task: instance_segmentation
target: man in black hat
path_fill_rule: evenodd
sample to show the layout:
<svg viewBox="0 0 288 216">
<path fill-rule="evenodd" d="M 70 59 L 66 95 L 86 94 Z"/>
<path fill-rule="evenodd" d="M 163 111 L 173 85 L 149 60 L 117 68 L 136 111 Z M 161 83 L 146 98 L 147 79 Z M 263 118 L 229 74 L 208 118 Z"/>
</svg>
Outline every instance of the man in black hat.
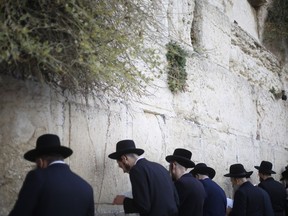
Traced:
<svg viewBox="0 0 288 216">
<path fill-rule="evenodd" d="M 276 172 L 272 170 L 272 163 L 268 161 L 262 161 L 260 165 L 261 166 L 254 166 L 258 171 L 259 181 L 261 182 L 257 185 L 265 190 L 269 195 L 271 200 L 272 206 L 274 213 L 275 216 L 285 216 L 286 195 L 285 187 L 279 182 L 274 180 L 274 179 L 271 175 L 271 174 L 275 174 Z"/>
<path fill-rule="evenodd" d="M 131 181 L 133 198 L 129 198 L 122 195 L 117 195 L 112 203 L 118 205 L 123 205 L 125 213 L 138 213 L 142 216 L 177 216 L 178 210 L 177 206 L 178 200 L 177 192 L 169 175 L 169 172 L 161 165 L 157 163 L 149 161 L 140 156 L 144 153 L 144 150 L 135 147 L 135 144 L 133 140 L 120 140 L 116 146 L 116 152 L 109 154 L 109 158 L 117 160 L 118 165 L 125 173 L 129 173 L 130 181 Z"/>
<path fill-rule="evenodd" d="M 226 177 L 230 177 L 231 182 L 233 186 L 238 186 L 238 188 L 235 192 L 234 197 L 234 201 L 232 210 L 229 214 L 229 216 L 272 216 L 274 215 L 270 199 L 268 194 L 262 189 L 258 187 L 253 186 L 251 182 L 247 181 L 247 177 L 248 173 L 244 168 L 242 164 L 234 164 L 230 166 L 230 173 L 223 175 Z"/>
<path fill-rule="evenodd" d="M 166 156 L 166 161 L 170 163 L 169 170 L 170 172 L 178 193 L 180 203 L 179 208 L 179 216 L 203 216 L 203 210 L 204 200 L 206 195 L 205 190 L 203 186 L 200 181 L 193 177 L 193 175 L 187 171 L 187 168 L 191 168 L 195 166 L 194 162 L 191 159 L 192 153 L 188 150 L 180 148 L 175 149 L 173 155 Z"/>
<path fill-rule="evenodd" d="M 198 163 L 194 168 L 194 169 L 190 171 L 194 177 L 195 176 L 202 183 L 206 192 L 206 197 L 204 203 L 204 208 L 203 216 L 225 216 L 226 214 L 227 200 L 226 195 L 224 191 L 217 183 L 212 180 L 214 177 L 216 173 L 214 169 L 210 167 L 209 167 L 204 163 Z"/>
<path fill-rule="evenodd" d="M 69 166 L 63 161 L 73 153 L 71 149 L 65 146 L 61 146 L 59 136 L 52 134 L 44 134 L 37 139 L 36 148 L 25 153 L 24 158 L 29 161 L 37 163 L 38 168 L 29 172 L 26 177 L 14 207 L 8 216 L 81 216 L 94 216 L 94 206 L 93 189 L 87 182 L 70 170 Z"/>
</svg>

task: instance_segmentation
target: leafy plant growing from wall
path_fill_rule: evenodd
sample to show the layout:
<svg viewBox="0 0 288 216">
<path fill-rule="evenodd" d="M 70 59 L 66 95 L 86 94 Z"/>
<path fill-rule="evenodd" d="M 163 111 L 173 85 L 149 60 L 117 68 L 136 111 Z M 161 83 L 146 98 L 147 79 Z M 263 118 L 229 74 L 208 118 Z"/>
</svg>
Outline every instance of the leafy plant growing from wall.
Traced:
<svg viewBox="0 0 288 216">
<path fill-rule="evenodd" d="M 148 6 L 141 1 L 125 0 L 55 0 L 51 1 L 43 0 L 0 0 L 0 74 L 7 74 L 19 79 L 30 79 L 47 83 L 52 87 L 63 90 L 68 90 L 72 93 L 85 95 L 96 94 L 101 91 L 118 96 L 144 93 L 146 84 L 150 81 L 151 77 L 144 74 L 135 64 L 135 60 L 143 62 L 152 68 L 159 64 L 158 59 L 153 49 L 144 48 L 143 42 L 145 31 L 154 24 L 147 11 Z"/>
<path fill-rule="evenodd" d="M 167 49 L 167 53 L 166 56 L 168 63 L 168 79 L 167 77 L 168 83 L 169 88 L 173 94 L 180 91 L 184 91 L 187 84 L 186 83 L 187 79 L 186 64 L 186 60 L 187 54 L 184 49 L 183 49 L 175 42 L 170 42 L 166 45 Z"/>
<path fill-rule="evenodd" d="M 264 37 L 263 41 L 264 43 L 272 52 L 280 57 L 282 61 L 282 63 L 285 63 L 287 58 L 288 46 L 288 1 L 286 0 L 272 0 L 268 8 L 268 15 L 265 23 L 264 30 Z"/>
</svg>

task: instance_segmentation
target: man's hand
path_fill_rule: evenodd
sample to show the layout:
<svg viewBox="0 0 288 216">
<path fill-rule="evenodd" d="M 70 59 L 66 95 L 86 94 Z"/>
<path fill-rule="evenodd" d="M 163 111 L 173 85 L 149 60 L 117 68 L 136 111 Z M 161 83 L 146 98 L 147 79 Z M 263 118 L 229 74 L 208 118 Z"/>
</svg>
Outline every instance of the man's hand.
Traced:
<svg viewBox="0 0 288 216">
<path fill-rule="evenodd" d="M 117 195 L 114 199 L 113 204 L 116 205 L 123 205 L 125 197 L 124 195 Z"/>
</svg>

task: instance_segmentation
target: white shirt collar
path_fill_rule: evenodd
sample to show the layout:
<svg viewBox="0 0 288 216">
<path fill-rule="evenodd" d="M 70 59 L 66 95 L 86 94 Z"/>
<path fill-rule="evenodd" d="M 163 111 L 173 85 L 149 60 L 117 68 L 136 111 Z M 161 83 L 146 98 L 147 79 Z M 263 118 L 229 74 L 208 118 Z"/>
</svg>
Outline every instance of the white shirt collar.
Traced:
<svg viewBox="0 0 288 216">
<path fill-rule="evenodd" d="M 56 160 L 58 161 L 53 161 L 53 162 L 49 164 L 49 166 L 55 164 L 65 164 L 65 162 L 60 160 Z"/>
<path fill-rule="evenodd" d="M 143 156 L 139 156 L 135 162 L 135 165 L 139 160 L 145 158 Z"/>
</svg>

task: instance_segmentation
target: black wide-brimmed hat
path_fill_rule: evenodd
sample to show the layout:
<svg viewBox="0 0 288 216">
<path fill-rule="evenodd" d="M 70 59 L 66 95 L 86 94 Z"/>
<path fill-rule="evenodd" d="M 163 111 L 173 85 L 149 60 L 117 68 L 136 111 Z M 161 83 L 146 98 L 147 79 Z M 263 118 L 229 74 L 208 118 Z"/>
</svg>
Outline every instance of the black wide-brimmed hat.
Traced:
<svg viewBox="0 0 288 216">
<path fill-rule="evenodd" d="M 178 149 L 175 149 L 173 155 L 166 156 L 166 161 L 170 163 L 170 162 L 175 161 L 179 163 L 181 165 L 187 168 L 191 168 L 195 166 L 195 164 L 192 160 L 191 162 L 192 153 L 188 150 L 180 148 L 176 148 Z"/>
<path fill-rule="evenodd" d="M 233 177 L 238 178 L 251 176 L 250 175 L 254 172 L 252 171 L 247 172 L 244 168 L 242 164 L 234 164 L 230 166 L 229 173 L 224 175 L 226 177 Z"/>
<path fill-rule="evenodd" d="M 44 134 L 39 137 L 36 142 L 36 148 L 31 150 L 30 150 L 24 154 L 24 158 L 29 161 L 34 162 L 35 162 L 36 158 L 43 155 L 52 154 L 59 154 L 63 156 L 63 158 L 66 158 L 70 156 L 73 152 L 70 148 L 63 146 L 61 146 L 59 137 L 57 135 L 53 134 Z"/>
<path fill-rule="evenodd" d="M 135 144 L 133 140 L 120 140 L 116 145 L 116 152 L 109 154 L 108 157 L 112 159 L 119 159 L 122 155 L 130 153 L 134 153 L 138 155 L 142 155 L 144 152 L 144 150 L 135 147 Z"/>
<path fill-rule="evenodd" d="M 247 172 L 246 177 L 245 175 L 246 178 L 250 178 L 253 172 L 254 171 L 251 171 Z"/>
<path fill-rule="evenodd" d="M 210 167 L 209 167 L 204 163 L 198 163 L 194 168 L 194 169 L 189 172 L 192 173 L 193 176 L 196 176 L 197 174 L 208 175 L 210 179 L 213 179 L 216 173 L 214 169 Z"/>
<path fill-rule="evenodd" d="M 253 166 L 258 170 L 259 170 L 260 173 L 269 174 L 275 174 L 276 172 L 272 170 L 272 166 L 273 166 L 271 162 L 267 161 L 262 161 L 260 165 L 261 166 Z"/>
<path fill-rule="evenodd" d="M 288 179 L 288 164 L 285 168 L 285 172 L 284 170 L 281 174 L 282 176 L 280 180 L 283 181 L 284 179 Z"/>
</svg>

